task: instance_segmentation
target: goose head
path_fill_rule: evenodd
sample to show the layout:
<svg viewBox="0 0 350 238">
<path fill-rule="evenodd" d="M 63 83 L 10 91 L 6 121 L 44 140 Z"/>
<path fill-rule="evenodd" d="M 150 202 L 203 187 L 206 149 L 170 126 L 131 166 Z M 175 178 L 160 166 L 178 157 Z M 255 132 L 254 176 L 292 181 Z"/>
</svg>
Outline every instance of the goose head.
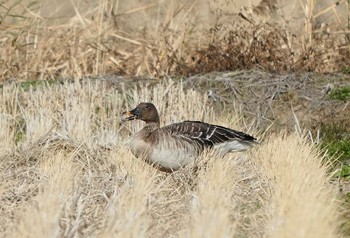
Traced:
<svg viewBox="0 0 350 238">
<path fill-rule="evenodd" d="M 147 123 L 159 123 L 159 117 L 158 112 L 155 106 L 151 103 L 141 102 L 137 107 L 130 111 L 128 111 L 124 114 L 126 114 L 127 118 L 124 119 L 124 121 L 128 121 L 138 119 L 136 120 L 141 120 Z"/>
</svg>

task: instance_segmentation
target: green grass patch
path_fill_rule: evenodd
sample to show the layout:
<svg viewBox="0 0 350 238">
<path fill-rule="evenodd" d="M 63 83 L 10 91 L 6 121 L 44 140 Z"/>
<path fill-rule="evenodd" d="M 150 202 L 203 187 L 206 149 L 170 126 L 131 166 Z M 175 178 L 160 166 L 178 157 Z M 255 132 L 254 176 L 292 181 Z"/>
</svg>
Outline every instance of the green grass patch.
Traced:
<svg viewBox="0 0 350 238">
<path fill-rule="evenodd" d="M 346 67 L 342 67 L 341 72 L 346 74 L 350 74 L 350 66 Z"/>
<path fill-rule="evenodd" d="M 28 81 L 25 81 L 20 83 L 20 86 L 23 90 L 28 91 L 30 88 L 35 89 L 41 86 L 50 86 L 55 84 L 59 84 L 60 82 L 57 80 L 32 80 Z"/>
<path fill-rule="evenodd" d="M 321 148 L 327 151 L 330 159 L 336 160 L 335 166 L 339 168 L 341 166 L 339 173 L 337 175 L 341 177 L 346 177 L 350 176 L 350 165 L 347 164 L 350 159 L 350 131 L 349 126 L 345 123 L 339 123 L 337 124 L 326 124 L 321 127 L 322 141 Z"/>
<path fill-rule="evenodd" d="M 350 174 L 350 166 L 348 165 L 344 165 L 341 167 L 341 171 L 340 169 L 339 173 L 336 174 L 336 176 L 341 177 L 348 177 Z"/>
<path fill-rule="evenodd" d="M 350 179 L 350 166 L 349 162 L 350 158 L 350 127 L 349 122 L 343 121 L 344 122 L 340 122 L 332 124 L 326 124 L 322 125 L 321 130 L 321 147 L 328 152 L 328 159 L 333 160 L 331 172 L 338 171 L 334 174 L 334 178 L 338 181 L 338 177 L 347 184 Z M 342 203 L 342 209 L 344 209 L 342 216 L 342 224 L 340 225 L 340 229 L 341 233 L 347 237 L 350 237 L 350 192 L 344 188 L 340 188 L 339 199 Z"/>
<path fill-rule="evenodd" d="M 349 86 L 345 86 L 345 87 L 338 88 L 332 91 L 330 95 L 330 98 L 336 100 L 340 100 L 344 101 L 348 99 L 350 99 L 350 88 Z"/>
<path fill-rule="evenodd" d="M 30 89 L 37 89 L 38 87 L 56 85 L 54 84 L 59 84 L 62 82 L 58 80 L 27 80 L 29 81 L 25 81 L 17 83 L 16 83 L 19 87 L 25 91 L 27 91 Z M 0 84 L 0 89 L 3 89 L 3 84 Z"/>
</svg>

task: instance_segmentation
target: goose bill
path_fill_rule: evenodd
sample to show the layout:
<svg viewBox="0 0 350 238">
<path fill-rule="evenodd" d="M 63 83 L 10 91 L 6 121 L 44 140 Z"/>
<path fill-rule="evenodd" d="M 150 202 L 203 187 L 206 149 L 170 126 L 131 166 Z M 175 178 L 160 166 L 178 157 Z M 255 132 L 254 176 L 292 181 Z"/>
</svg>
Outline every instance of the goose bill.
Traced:
<svg viewBox="0 0 350 238">
<path fill-rule="evenodd" d="M 123 114 L 121 115 L 126 116 L 123 120 L 122 118 L 122 121 L 129 121 L 137 119 L 137 115 L 133 114 L 132 111 L 126 111 L 128 112 L 123 112 Z"/>
</svg>

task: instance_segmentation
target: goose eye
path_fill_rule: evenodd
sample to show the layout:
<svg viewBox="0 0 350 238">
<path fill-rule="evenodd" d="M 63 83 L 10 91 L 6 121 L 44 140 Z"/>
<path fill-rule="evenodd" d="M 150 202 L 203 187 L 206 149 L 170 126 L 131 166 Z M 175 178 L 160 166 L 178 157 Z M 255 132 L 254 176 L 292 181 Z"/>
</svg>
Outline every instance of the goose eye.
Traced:
<svg viewBox="0 0 350 238">
<path fill-rule="evenodd" d="M 146 104 L 145 109 L 149 109 L 149 106 L 147 105 Z"/>
</svg>

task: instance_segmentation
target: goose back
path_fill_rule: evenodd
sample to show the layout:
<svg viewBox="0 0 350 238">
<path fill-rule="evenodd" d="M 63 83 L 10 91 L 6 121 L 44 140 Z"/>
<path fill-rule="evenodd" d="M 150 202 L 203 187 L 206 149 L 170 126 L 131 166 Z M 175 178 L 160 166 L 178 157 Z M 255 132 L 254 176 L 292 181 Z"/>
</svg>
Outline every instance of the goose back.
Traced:
<svg viewBox="0 0 350 238">
<path fill-rule="evenodd" d="M 180 123 L 176 123 L 162 128 L 163 130 L 168 132 L 172 136 L 177 137 L 179 141 L 182 140 L 188 140 L 196 144 L 199 150 L 202 150 L 206 148 L 211 148 L 213 147 L 223 153 L 234 151 L 238 151 L 247 149 L 252 143 L 256 143 L 256 139 L 249 135 L 242 132 L 227 128 L 222 126 L 210 124 L 199 121 L 185 121 Z"/>
</svg>

